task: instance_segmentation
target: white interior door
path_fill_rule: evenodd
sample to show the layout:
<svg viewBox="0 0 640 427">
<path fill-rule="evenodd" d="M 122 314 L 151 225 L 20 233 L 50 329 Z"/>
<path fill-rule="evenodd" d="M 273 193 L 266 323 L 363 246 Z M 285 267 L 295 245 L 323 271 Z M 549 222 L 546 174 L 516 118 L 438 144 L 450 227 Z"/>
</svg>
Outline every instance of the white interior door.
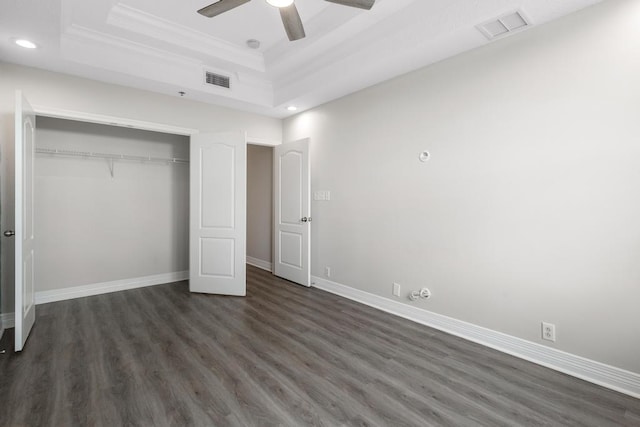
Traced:
<svg viewBox="0 0 640 427">
<path fill-rule="evenodd" d="M 191 136 L 190 161 L 190 291 L 195 292 L 242 296 L 246 295 L 246 139 L 243 132 L 232 133 L 209 133 L 199 134 Z"/>
<path fill-rule="evenodd" d="M 35 294 L 34 271 L 34 222 L 33 215 L 34 211 L 33 200 L 35 137 L 35 112 L 21 92 L 17 90 L 16 95 L 15 128 L 15 351 L 22 351 L 29 334 L 35 322 Z"/>
<path fill-rule="evenodd" d="M 274 274 L 291 281 L 306 286 L 311 286 L 310 271 L 310 226 L 311 220 L 309 139 L 284 144 L 274 147 L 274 175 L 275 237 Z"/>
</svg>

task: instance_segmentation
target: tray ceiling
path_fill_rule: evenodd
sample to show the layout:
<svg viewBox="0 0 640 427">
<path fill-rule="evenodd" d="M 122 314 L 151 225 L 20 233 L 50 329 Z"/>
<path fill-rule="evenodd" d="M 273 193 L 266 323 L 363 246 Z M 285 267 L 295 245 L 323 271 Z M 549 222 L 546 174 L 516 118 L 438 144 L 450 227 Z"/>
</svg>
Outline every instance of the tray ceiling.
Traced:
<svg viewBox="0 0 640 427">
<path fill-rule="evenodd" d="M 277 117 L 293 114 L 285 108 L 292 104 L 303 110 L 490 42 L 475 26 L 516 10 L 525 14 L 534 27 L 600 1 L 592 0 L 378 0 L 370 11 L 346 7 L 321 0 L 295 0 L 307 33 L 307 38 L 293 42 L 288 41 L 277 9 L 260 0 L 255 0 L 212 19 L 199 15 L 195 11 L 214 0 L 187 0 L 178 2 L 165 0 L 21 0 L 0 0 L 0 56 L 2 60 L 178 96 L 182 90 L 188 98 Z M 229 76 L 231 84 L 230 90 L 205 84 L 205 71 Z M 39 49 L 27 51 L 12 44 L 14 38 L 27 38 L 38 44 Z M 258 49 L 250 49 L 246 43 L 249 38 L 261 41 Z"/>
</svg>

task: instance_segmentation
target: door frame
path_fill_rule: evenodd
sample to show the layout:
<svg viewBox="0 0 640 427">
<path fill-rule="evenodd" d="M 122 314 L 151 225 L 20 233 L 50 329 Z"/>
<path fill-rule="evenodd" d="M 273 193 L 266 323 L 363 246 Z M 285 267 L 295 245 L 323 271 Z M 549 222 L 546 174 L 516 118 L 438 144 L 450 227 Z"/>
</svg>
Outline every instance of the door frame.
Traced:
<svg viewBox="0 0 640 427">
<path fill-rule="evenodd" d="M 41 116 L 55 118 L 72 120 L 120 127 L 124 127 L 142 130 L 152 131 L 185 136 L 190 136 L 194 134 L 200 133 L 200 129 L 186 128 L 163 124 L 161 123 L 144 121 L 115 116 L 104 115 L 42 106 L 35 104 L 33 107 L 37 116 Z"/>
<path fill-rule="evenodd" d="M 55 118 L 72 120 L 113 126 L 122 127 L 186 136 L 189 136 L 203 132 L 199 129 L 181 127 L 155 122 L 145 121 L 117 116 L 104 115 L 45 106 L 34 104 L 32 106 L 37 116 L 41 116 Z M 247 135 L 247 144 L 271 146 L 281 145 L 282 141 L 265 138 L 254 137 Z"/>
</svg>

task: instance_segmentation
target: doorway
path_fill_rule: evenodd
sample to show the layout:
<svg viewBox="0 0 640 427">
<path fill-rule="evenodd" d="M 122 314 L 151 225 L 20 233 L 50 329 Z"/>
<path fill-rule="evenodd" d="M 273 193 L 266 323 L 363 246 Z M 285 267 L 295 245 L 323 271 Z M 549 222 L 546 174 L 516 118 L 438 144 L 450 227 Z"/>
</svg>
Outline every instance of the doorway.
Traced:
<svg viewBox="0 0 640 427">
<path fill-rule="evenodd" d="M 271 272 L 273 260 L 273 146 L 249 144 L 247 148 L 247 263 L 257 267 Z"/>
<path fill-rule="evenodd" d="M 311 286 L 310 263 L 311 214 L 310 155 L 310 143 L 307 139 L 273 146 L 247 145 L 247 263 L 266 270 L 280 277 L 307 287 Z"/>
</svg>

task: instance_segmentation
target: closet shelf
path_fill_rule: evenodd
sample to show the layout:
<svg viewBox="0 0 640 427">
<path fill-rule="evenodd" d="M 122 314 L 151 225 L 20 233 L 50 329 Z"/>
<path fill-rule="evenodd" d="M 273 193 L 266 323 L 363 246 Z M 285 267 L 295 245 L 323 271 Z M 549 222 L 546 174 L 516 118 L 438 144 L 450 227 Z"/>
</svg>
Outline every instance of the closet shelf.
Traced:
<svg viewBox="0 0 640 427">
<path fill-rule="evenodd" d="M 68 150 L 41 148 L 35 148 L 36 153 L 51 155 L 80 157 L 93 158 L 98 158 L 110 160 L 124 160 L 146 162 L 177 163 L 189 163 L 189 159 L 173 158 L 166 158 L 146 156 L 119 154 L 107 153 L 89 152 Z"/>
<path fill-rule="evenodd" d="M 39 154 L 43 154 L 55 156 L 72 157 L 93 158 L 106 159 L 108 162 L 109 171 L 112 178 L 114 177 L 114 160 L 121 160 L 143 162 L 152 162 L 170 164 L 170 163 L 183 164 L 189 164 L 189 159 L 173 158 L 166 158 L 146 156 L 131 155 L 107 153 L 89 152 L 70 150 L 40 148 L 36 147 L 35 152 Z"/>
</svg>

